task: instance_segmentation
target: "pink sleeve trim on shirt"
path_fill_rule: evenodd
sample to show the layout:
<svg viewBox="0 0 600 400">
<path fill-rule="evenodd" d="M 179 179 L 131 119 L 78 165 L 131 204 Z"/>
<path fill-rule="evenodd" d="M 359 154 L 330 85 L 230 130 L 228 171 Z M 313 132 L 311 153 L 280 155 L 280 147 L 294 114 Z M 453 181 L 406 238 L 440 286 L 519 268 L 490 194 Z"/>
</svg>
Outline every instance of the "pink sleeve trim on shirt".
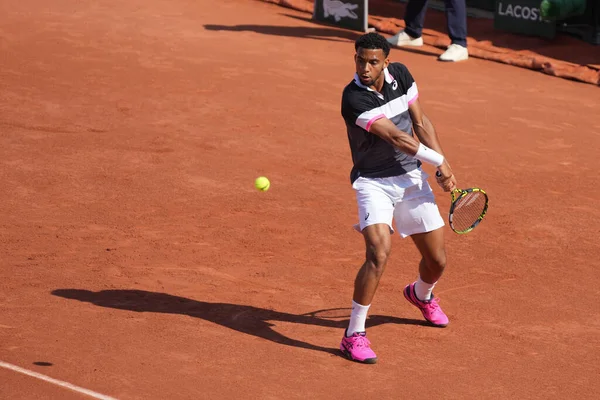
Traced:
<svg viewBox="0 0 600 400">
<path fill-rule="evenodd" d="M 419 96 L 418 92 L 408 103 L 409 106 L 417 100 Z"/>
<path fill-rule="evenodd" d="M 369 131 L 372 124 L 378 120 L 382 118 L 385 118 L 385 116 L 384 114 L 380 114 L 370 119 L 366 125 L 366 130 Z"/>
</svg>

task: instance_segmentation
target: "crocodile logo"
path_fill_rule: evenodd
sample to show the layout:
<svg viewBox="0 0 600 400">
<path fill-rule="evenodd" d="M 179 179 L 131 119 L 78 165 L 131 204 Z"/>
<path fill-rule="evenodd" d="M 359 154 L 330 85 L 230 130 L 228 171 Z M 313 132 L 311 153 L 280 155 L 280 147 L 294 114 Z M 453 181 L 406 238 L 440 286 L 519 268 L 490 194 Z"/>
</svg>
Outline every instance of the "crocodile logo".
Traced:
<svg viewBox="0 0 600 400">
<path fill-rule="evenodd" d="M 359 19 L 354 10 L 359 6 L 356 4 L 350 4 L 337 0 L 324 0 L 323 2 L 324 16 L 326 17 L 333 16 L 336 22 L 338 22 L 343 18 Z"/>
</svg>

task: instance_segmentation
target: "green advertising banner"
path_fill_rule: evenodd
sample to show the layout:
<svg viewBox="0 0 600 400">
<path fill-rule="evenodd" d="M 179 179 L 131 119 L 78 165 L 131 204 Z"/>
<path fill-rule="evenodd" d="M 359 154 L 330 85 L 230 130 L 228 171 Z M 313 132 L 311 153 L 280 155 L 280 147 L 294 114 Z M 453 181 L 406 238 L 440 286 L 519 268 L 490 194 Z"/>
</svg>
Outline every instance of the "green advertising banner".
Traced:
<svg viewBox="0 0 600 400">
<path fill-rule="evenodd" d="M 563 20 L 570 17 L 583 15 L 586 8 L 586 0 L 542 0 L 540 7 L 543 19 Z"/>
<path fill-rule="evenodd" d="M 556 22 L 543 20 L 540 8 L 541 0 L 497 0 L 494 15 L 494 28 L 519 34 L 551 38 L 555 37 L 556 33 Z"/>
</svg>

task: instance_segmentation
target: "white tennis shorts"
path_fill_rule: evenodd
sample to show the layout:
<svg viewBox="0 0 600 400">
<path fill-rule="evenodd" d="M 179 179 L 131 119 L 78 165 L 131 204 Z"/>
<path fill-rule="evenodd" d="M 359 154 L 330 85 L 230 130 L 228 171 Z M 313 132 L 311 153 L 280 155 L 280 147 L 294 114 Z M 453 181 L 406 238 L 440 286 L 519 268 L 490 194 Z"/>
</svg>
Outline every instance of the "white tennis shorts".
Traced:
<svg viewBox="0 0 600 400">
<path fill-rule="evenodd" d="M 389 225 L 391 233 L 395 232 L 391 222 L 395 222 L 397 232 L 404 238 L 414 234 L 432 231 L 444 226 L 444 221 L 440 214 L 431 188 L 426 179 L 430 176 L 420 168 L 418 168 L 403 175 L 385 178 L 371 178 L 359 177 L 352 185 L 356 193 L 359 223 L 353 226 L 360 233 L 366 226 L 383 223 Z"/>
</svg>

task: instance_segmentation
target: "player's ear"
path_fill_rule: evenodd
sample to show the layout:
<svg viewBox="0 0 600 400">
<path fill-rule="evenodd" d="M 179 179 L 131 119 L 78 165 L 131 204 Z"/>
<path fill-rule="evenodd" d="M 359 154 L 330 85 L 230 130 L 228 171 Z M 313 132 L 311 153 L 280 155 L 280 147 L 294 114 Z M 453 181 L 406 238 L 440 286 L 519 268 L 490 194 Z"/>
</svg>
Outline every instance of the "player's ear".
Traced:
<svg viewBox="0 0 600 400">
<path fill-rule="evenodd" d="M 390 62 L 389 57 L 386 57 L 385 61 L 384 59 L 384 68 L 387 68 Z"/>
</svg>

